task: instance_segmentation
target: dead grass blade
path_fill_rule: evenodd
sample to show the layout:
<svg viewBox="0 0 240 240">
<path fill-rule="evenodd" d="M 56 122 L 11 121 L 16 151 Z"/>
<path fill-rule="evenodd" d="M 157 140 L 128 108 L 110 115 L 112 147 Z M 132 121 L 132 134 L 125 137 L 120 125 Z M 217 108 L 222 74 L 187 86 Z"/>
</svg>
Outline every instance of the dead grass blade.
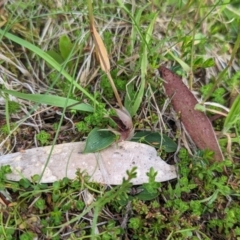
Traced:
<svg viewBox="0 0 240 240">
<path fill-rule="evenodd" d="M 101 37 L 97 31 L 95 26 L 93 22 L 92 25 L 90 20 L 90 25 L 91 31 L 96 47 L 96 53 L 100 63 L 100 65 L 103 71 L 106 73 L 112 88 L 117 101 L 120 108 L 122 108 L 123 107 L 122 102 L 115 85 L 110 73 L 110 63 L 107 51 L 105 46 L 103 42 Z"/>
<path fill-rule="evenodd" d="M 92 4 L 91 0 L 88 0 L 88 4 L 89 16 L 91 33 L 96 47 L 96 53 L 101 66 L 102 70 L 106 73 L 112 88 L 117 101 L 120 108 L 121 108 L 122 110 L 123 106 L 121 99 L 119 95 L 116 87 L 110 73 L 110 63 L 108 54 L 106 48 L 100 35 L 96 29 L 94 22 L 94 17 L 92 8 Z"/>
<path fill-rule="evenodd" d="M 159 70 L 161 77 L 165 80 L 163 84 L 167 95 L 171 100 L 174 110 L 178 113 L 180 113 L 180 118 L 188 133 L 199 149 L 209 149 L 215 153 L 214 158 L 215 161 L 219 161 L 223 160 L 223 156 L 217 140 L 212 126 L 207 116 L 202 112 L 198 111 L 194 109 L 195 105 L 198 103 L 196 99 L 189 89 L 185 86 L 180 77 L 175 74 L 165 67 L 160 65 Z"/>
<path fill-rule="evenodd" d="M 97 31 L 94 24 L 90 27 L 92 28 L 92 33 L 94 40 L 95 43 L 97 47 L 96 48 L 96 53 L 98 57 L 102 70 L 106 73 L 110 71 L 110 63 L 107 51 L 105 46 L 103 42 L 101 37 Z"/>
</svg>

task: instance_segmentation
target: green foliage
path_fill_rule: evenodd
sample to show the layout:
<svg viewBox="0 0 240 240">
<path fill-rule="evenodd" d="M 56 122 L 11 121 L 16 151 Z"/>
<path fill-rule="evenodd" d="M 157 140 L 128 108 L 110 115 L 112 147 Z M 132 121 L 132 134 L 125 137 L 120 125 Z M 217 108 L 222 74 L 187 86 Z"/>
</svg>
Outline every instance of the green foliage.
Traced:
<svg viewBox="0 0 240 240">
<path fill-rule="evenodd" d="M 32 183 L 26 179 L 22 179 L 17 187 L 22 193 L 20 197 L 21 202 L 29 201 L 31 203 L 34 199 L 33 210 L 41 214 L 41 224 L 43 233 L 49 233 L 52 237 L 56 237 L 56 229 L 61 229 L 61 224 L 65 221 L 64 217 L 66 213 L 74 212 L 73 216 L 69 214 L 71 221 L 72 227 L 80 227 L 78 217 L 75 220 L 74 216 L 79 214 L 83 216 L 92 209 L 93 213 L 98 215 L 98 211 L 106 206 L 109 209 L 114 209 L 123 215 L 127 205 L 131 200 L 132 212 L 128 222 L 129 233 L 132 239 L 139 239 L 140 235 L 142 240 L 151 238 L 156 239 L 160 236 L 164 236 L 172 234 L 176 238 L 182 239 L 190 236 L 194 236 L 198 230 L 198 222 L 203 215 L 215 214 L 218 218 L 210 218 L 206 224 L 206 235 L 215 230 L 227 236 L 238 236 L 239 211 L 237 203 L 234 203 L 225 208 L 218 209 L 214 206 L 220 206 L 225 199 L 232 196 L 239 197 L 239 189 L 234 190 L 228 182 L 228 178 L 222 174 L 224 167 L 231 168 L 231 162 L 227 161 L 220 162 L 215 164 L 211 162 L 211 157 L 208 151 L 197 153 L 195 157 L 190 157 L 188 153 L 185 149 L 181 149 L 179 153 L 179 174 L 180 178 L 176 181 L 168 184 L 155 182 L 156 173 L 154 169 L 150 169 L 148 173 L 149 181 L 141 186 L 142 192 L 131 197 L 128 193 L 132 186 L 130 182 L 136 175 L 135 169 L 128 172 L 128 177 L 124 180 L 122 185 L 114 187 L 109 190 L 104 189 L 98 185 L 88 182 L 90 177 L 83 173 L 77 172 L 75 180 L 70 180 L 66 178 L 55 182 L 51 185 Z M 116 221 L 110 220 L 100 228 L 101 234 L 97 237 L 100 239 L 110 239 L 120 237 L 124 232 Z M 101 194 L 96 199 L 89 207 L 85 206 L 83 199 L 79 198 L 79 191 L 82 191 L 87 185 L 89 193 L 95 193 L 100 190 Z M 2 181 L 5 181 L 5 174 L 11 171 L 9 166 L 1 169 L 3 176 Z M 23 205 L 16 205 L 21 211 L 25 211 Z M 83 236 L 87 236 L 90 232 L 82 231 Z M 49 204 L 52 204 L 52 210 L 49 212 Z M 86 223 L 81 222 L 81 227 L 84 228 Z M 8 234 L 14 234 L 16 230 Z M 191 224 L 196 222 L 196 226 Z M 232 231 L 233 227 L 237 230 Z M 27 230 L 24 234 L 28 235 Z M 12 189 L 14 185 L 10 185 Z"/>
<path fill-rule="evenodd" d="M 221 88 L 217 88 L 211 95 L 211 101 L 224 105 L 222 104 L 225 104 L 226 100 L 224 98 L 225 93 L 226 95 L 226 90 L 224 88 L 220 87 Z M 202 92 L 203 97 L 207 96 L 211 90 L 213 86 L 213 83 L 208 83 L 210 84 L 203 85 L 200 89 L 201 94 Z"/>
<path fill-rule="evenodd" d="M 106 148 L 112 144 L 117 138 L 117 136 L 112 132 L 110 130 L 94 128 L 89 134 L 88 136 L 84 150 L 84 153 L 98 152 L 99 151 Z"/>
<path fill-rule="evenodd" d="M 36 133 L 36 137 L 38 141 L 39 141 L 41 145 L 46 145 L 48 144 L 51 137 L 51 135 L 45 131 L 43 130 L 41 130 L 37 135 Z"/>
<path fill-rule="evenodd" d="M 33 237 L 37 237 L 35 236 L 37 235 L 32 232 L 28 231 L 26 232 L 22 234 L 21 233 L 20 240 L 31 240 L 35 238 Z"/>
<path fill-rule="evenodd" d="M 8 108 L 9 114 L 11 114 L 15 113 L 20 109 L 20 105 L 16 102 L 12 101 L 8 101 Z"/>
<path fill-rule="evenodd" d="M 104 31 L 103 35 L 103 39 L 106 49 L 107 47 L 107 52 L 110 53 L 112 49 L 113 42 L 112 39 L 114 36 L 110 31 Z"/>
<path fill-rule="evenodd" d="M 180 159 L 179 166 L 179 174 L 181 176 L 175 185 L 169 184 L 167 188 L 162 188 L 162 185 L 160 186 L 162 194 L 168 199 L 164 204 L 163 208 L 169 211 L 168 219 L 171 224 L 173 231 L 173 235 L 181 237 L 186 236 L 187 232 L 192 235 L 195 230 L 183 219 L 186 215 L 191 218 L 198 218 L 204 214 L 214 211 L 214 205 L 220 200 L 222 196 L 229 196 L 231 192 L 230 188 L 227 184 L 227 178 L 224 176 L 214 176 L 216 172 L 221 173 L 223 172 L 224 167 L 230 167 L 231 165 L 229 161 L 213 164 L 206 158 L 204 159 L 200 156 L 209 156 L 203 152 L 199 153 L 196 157 L 196 159 L 190 157 L 185 149 L 181 149 L 179 155 Z M 136 201 L 133 208 L 138 213 L 138 217 L 133 217 L 130 222 L 129 227 L 133 228 L 136 236 L 141 232 L 141 234 L 147 234 L 144 228 L 146 224 L 144 215 L 149 214 L 151 207 L 138 201 Z M 157 222 L 161 224 L 161 228 L 157 228 L 156 231 L 160 235 L 162 230 L 166 228 L 164 217 L 160 215 Z M 187 200 L 193 194 L 198 194 L 198 199 L 194 200 Z M 183 229 L 187 231 L 176 231 L 180 223 Z M 221 222 L 223 228 L 226 219 L 222 219 L 218 221 Z M 212 223 L 208 225 L 209 229 L 214 229 Z M 151 227 L 148 228 L 148 235 L 149 233 L 149 229 L 152 229 L 153 222 L 151 222 Z M 202 193 L 208 194 L 206 196 Z M 236 223 L 237 219 L 233 221 Z M 150 235 L 153 237 L 156 235 Z"/>
<path fill-rule="evenodd" d="M 28 49 L 36 54 L 41 58 L 47 62 L 53 69 L 57 71 L 66 78 L 67 81 L 74 86 L 84 94 L 96 104 L 98 104 L 98 103 L 91 94 L 90 94 L 74 80 L 72 76 L 69 75 L 66 71 L 62 69 L 62 67 L 54 58 L 50 57 L 50 55 L 43 51 L 41 49 L 27 41 L 14 35 L 4 31 L 5 30 L 0 29 L 0 33 L 2 37 L 3 36 L 27 49 Z"/>
<path fill-rule="evenodd" d="M 19 185 L 26 189 L 31 186 L 31 183 L 28 179 L 24 178 L 19 181 Z"/>
<path fill-rule="evenodd" d="M 84 118 L 84 122 L 90 127 L 100 127 L 104 125 L 104 123 L 108 122 L 108 121 L 105 117 L 106 112 L 105 111 L 105 104 L 99 104 L 96 108 L 93 114 L 90 114 Z"/>
<path fill-rule="evenodd" d="M 142 222 L 140 218 L 134 217 L 135 218 L 131 218 L 129 221 L 128 227 L 133 229 L 136 230 L 142 227 Z"/>
<path fill-rule="evenodd" d="M 82 133 L 83 134 L 89 133 L 89 129 L 90 129 L 88 125 L 83 121 L 76 123 L 75 126 L 78 132 Z"/>
<path fill-rule="evenodd" d="M 201 93 L 204 97 L 208 95 L 213 86 L 213 83 L 208 83 L 210 84 L 203 85 L 200 89 Z"/>
<path fill-rule="evenodd" d="M 239 125 L 240 113 L 240 95 L 238 95 L 233 104 L 230 110 L 226 119 L 225 119 L 223 131 L 226 132 L 230 129 L 235 127 L 237 135 L 238 134 L 240 133 Z"/>
<path fill-rule="evenodd" d="M 72 53 L 74 45 L 72 43 L 70 39 L 67 35 L 64 35 L 59 38 L 59 50 L 64 60 L 67 60 L 71 53 Z"/>
<path fill-rule="evenodd" d="M 10 166 L 11 165 L 4 165 L 6 166 L 1 166 L 0 169 L 0 190 L 5 189 L 5 184 L 4 184 L 7 178 L 6 179 L 6 174 L 8 174 L 12 172 Z"/>
<path fill-rule="evenodd" d="M 224 82 L 232 89 L 240 87 L 240 83 L 239 81 L 240 75 L 240 71 L 238 71 L 234 73 L 230 79 L 229 78 Z"/>
<path fill-rule="evenodd" d="M 140 35 L 142 42 L 140 47 L 141 51 L 140 56 L 141 56 L 140 60 L 141 80 L 140 85 L 138 88 L 138 90 L 131 94 L 128 90 L 126 95 L 124 104 L 126 109 L 127 109 L 131 116 L 134 116 L 138 110 L 141 104 L 143 98 L 146 79 L 148 62 L 149 45 L 151 42 L 151 38 L 153 30 L 154 25 L 157 18 L 158 13 L 153 13 L 150 22 L 146 31 L 145 31 L 143 35 L 137 24 L 135 25 L 136 31 Z M 140 9 L 139 14 L 140 15 L 133 16 L 131 13 L 121 1 L 118 1 L 119 4 L 130 17 L 133 21 L 137 22 L 145 8 L 149 5 L 147 4 Z"/>
<path fill-rule="evenodd" d="M 50 214 L 50 218 L 53 224 L 53 225 L 57 226 L 56 225 L 62 224 L 61 223 L 63 219 L 62 212 L 56 207 L 54 207 L 54 209 Z"/>
<path fill-rule="evenodd" d="M 160 206 L 158 202 L 157 201 L 153 201 L 149 204 L 143 202 L 139 200 L 133 200 L 132 204 L 132 208 L 134 213 L 134 217 L 129 218 L 128 228 L 130 228 L 132 233 L 132 239 L 139 239 L 139 236 L 141 236 L 140 240 L 141 239 L 147 239 L 151 238 L 154 239 L 158 239 L 161 235 L 164 228 L 164 216 L 159 212 Z"/>
<path fill-rule="evenodd" d="M 106 226 L 104 224 L 103 229 L 103 233 L 101 237 L 98 239 L 106 240 L 117 239 L 121 237 L 121 234 L 123 234 L 123 229 L 120 229 L 122 228 L 116 226 L 116 222 L 112 220 L 108 221 L 108 222 Z"/>
<path fill-rule="evenodd" d="M 101 80 L 100 85 L 103 90 L 103 95 L 108 99 L 112 99 L 114 96 L 114 94 L 110 83 L 106 75 L 103 75 Z M 121 78 L 117 76 L 117 71 L 112 71 L 111 74 L 114 81 L 114 83 L 116 87 L 119 92 L 122 92 L 126 90 L 126 86 L 127 82 L 126 80 Z"/>
<path fill-rule="evenodd" d="M 235 227 L 239 225 L 239 207 L 236 205 L 235 205 L 230 208 L 232 209 L 227 208 L 223 211 L 221 211 L 222 216 L 223 214 L 223 219 L 211 219 L 209 222 L 209 228 L 216 229 L 220 234 L 224 234 L 227 238 L 227 236 L 230 237 L 232 233 L 233 233 L 235 237 L 238 236 L 239 236 L 239 228 L 238 226 L 235 230 Z"/>
<path fill-rule="evenodd" d="M 41 198 L 37 199 L 37 200 L 34 204 L 35 207 L 41 211 L 43 211 L 46 207 L 45 200 Z"/>
<path fill-rule="evenodd" d="M 96 105 L 95 111 L 91 114 L 87 115 L 89 116 L 84 117 L 84 120 L 79 122 L 75 125 L 77 130 L 81 133 L 84 134 L 89 133 L 92 129 L 97 128 L 107 128 L 109 125 L 113 127 L 115 126 L 113 121 L 108 117 L 105 116 L 109 115 L 110 116 L 116 114 L 111 109 L 107 112 L 105 108 L 107 106 L 104 104 L 100 103 L 97 107 Z"/>
<path fill-rule="evenodd" d="M 74 46 L 70 39 L 67 35 L 62 35 L 59 39 L 59 52 L 57 51 L 51 50 L 47 51 L 47 55 L 48 54 L 55 60 L 60 64 L 67 64 L 68 67 L 72 67 L 73 65 L 73 60 L 70 61 L 69 59 L 70 55 L 72 58 L 71 53 L 73 56 Z"/>
<path fill-rule="evenodd" d="M 148 183 L 144 183 L 142 187 L 142 191 L 137 195 L 136 196 L 138 199 L 146 201 L 149 200 L 155 199 L 159 194 L 159 189 L 161 185 L 160 183 L 155 181 L 156 175 L 157 177 L 157 172 L 155 172 L 153 168 L 150 168 L 149 173 L 148 171 L 147 175 L 149 178 Z"/>
<path fill-rule="evenodd" d="M 224 95 L 226 94 L 226 90 L 223 88 L 219 88 L 217 89 L 213 92 L 211 96 L 213 101 L 223 105 L 224 103 L 225 105 L 226 100 L 225 102 Z"/>
<path fill-rule="evenodd" d="M 0 240 L 14 240 L 14 235 L 15 229 L 12 227 L 4 228 L 4 226 L 1 226 L 0 229 Z"/>
<path fill-rule="evenodd" d="M 206 60 L 205 61 L 203 57 L 199 57 L 195 59 L 194 59 L 193 63 L 193 67 L 194 69 L 192 70 L 197 70 L 199 68 L 207 68 L 212 67 L 216 64 L 215 63 L 213 58 L 210 58 Z"/>
<path fill-rule="evenodd" d="M 7 124 L 5 124 L 1 126 L 0 130 L 1 134 L 5 135 L 9 134 L 9 129 Z"/>
<path fill-rule="evenodd" d="M 33 101 L 37 103 L 41 103 L 64 108 L 69 106 L 70 110 L 71 109 L 82 111 L 92 112 L 94 110 L 93 109 L 89 104 L 79 103 L 79 101 L 76 101 L 76 100 L 63 97 L 45 94 L 29 94 L 21 93 L 16 91 L 10 90 L 1 90 L 4 92 L 11 95 L 24 99 L 31 101 Z"/>
<path fill-rule="evenodd" d="M 161 134 L 157 132 L 145 131 L 137 131 L 132 139 L 132 141 L 143 143 L 145 143 L 156 148 L 166 152 L 168 153 L 171 152 L 175 152 L 177 148 L 177 144 L 171 139 L 167 136 L 165 135 L 161 135 Z"/>
</svg>

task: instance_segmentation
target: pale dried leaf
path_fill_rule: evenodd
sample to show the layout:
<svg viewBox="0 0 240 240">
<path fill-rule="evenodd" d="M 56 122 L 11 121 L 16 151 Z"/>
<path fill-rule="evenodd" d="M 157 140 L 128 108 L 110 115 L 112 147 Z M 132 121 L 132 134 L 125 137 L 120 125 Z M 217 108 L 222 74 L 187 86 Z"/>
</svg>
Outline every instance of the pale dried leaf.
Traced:
<svg viewBox="0 0 240 240">
<path fill-rule="evenodd" d="M 111 71 L 110 70 L 110 63 L 107 51 L 105 46 L 103 42 L 101 37 L 97 31 L 94 25 L 92 25 L 92 32 L 94 40 L 96 47 L 96 52 L 98 56 L 102 70 L 105 72 Z"/>
<path fill-rule="evenodd" d="M 92 181 L 107 184 L 117 185 L 122 183 L 123 177 L 127 177 L 126 172 L 134 167 L 137 167 L 137 178 L 133 179 L 132 183 L 138 185 L 148 182 L 148 178 L 146 174 L 152 166 L 157 172 L 156 181 L 160 182 L 170 180 L 177 177 L 175 166 L 169 165 L 163 161 L 160 157 L 158 157 L 155 148 L 144 144 L 133 142 L 124 141 L 105 149 L 98 153 L 94 153 L 82 154 L 86 142 L 80 142 L 55 145 L 54 149 L 42 178 L 41 182 L 50 183 L 66 177 L 74 180 L 77 169 L 84 171 L 90 175 Z M 31 180 L 31 176 L 38 174 L 40 176 L 51 150 L 51 146 L 46 147 L 42 147 L 30 149 L 25 151 L 1 156 L 0 166 L 6 165 L 10 165 L 13 173 L 6 175 L 7 179 L 17 181 L 19 181 L 23 176 Z"/>
<path fill-rule="evenodd" d="M 83 194 L 84 203 L 88 206 L 94 202 L 94 195 L 89 192 L 88 189 L 85 189 L 82 194 Z"/>
</svg>

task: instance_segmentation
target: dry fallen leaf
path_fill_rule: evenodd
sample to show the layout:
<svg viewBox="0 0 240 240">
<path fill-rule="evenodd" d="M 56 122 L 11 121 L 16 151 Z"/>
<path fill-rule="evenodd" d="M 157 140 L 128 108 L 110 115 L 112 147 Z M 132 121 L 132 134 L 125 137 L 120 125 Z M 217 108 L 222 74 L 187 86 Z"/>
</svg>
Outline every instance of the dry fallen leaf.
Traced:
<svg viewBox="0 0 240 240">
<path fill-rule="evenodd" d="M 133 142 L 123 141 L 112 145 L 112 146 L 97 153 L 91 153 L 83 154 L 82 152 L 85 146 L 85 142 L 70 143 L 55 145 L 48 164 L 42 178 L 41 182 L 50 183 L 66 177 L 73 179 L 77 176 L 75 174 L 78 168 L 81 172 L 84 171 L 90 175 L 92 181 L 106 184 L 117 185 L 122 183 L 123 177 L 127 177 L 126 172 L 134 167 L 137 167 L 137 177 L 131 181 L 133 184 L 138 185 L 148 182 L 148 178 L 146 174 L 152 166 L 157 172 L 156 181 L 161 182 L 173 179 L 177 177 L 175 166 L 169 165 L 162 160 L 157 154 L 156 150 L 152 147 L 144 144 Z M 43 169 L 51 150 L 51 146 L 28 149 L 23 153 L 19 152 L 2 156 L 1 157 L 0 166 L 6 165 L 10 165 L 13 172 L 6 175 L 7 179 L 17 181 L 24 177 L 31 180 L 31 176 L 36 174 L 41 175 Z"/>
<path fill-rule="evenodd" d="M 110 63 L 107 51 L 105 46 L 103 42 L 101 37 L 97 31 L 94 24 L 90 27 L 92 28 L 92 33 L 96 47 L 96 51 L 98 58 L 99 59 L 102 70 L 107 73 L 108 72 L 110 71 Z"/>
<path fill-rule="evenodd" d="M 206 115 L 202 112 L 195 110 L 194 108 L 198 101 L 187 87 L 185 86 L 180 77 L 175 74 L 165 67 L 160 65 L 159 70 L 161 76 L 164 80 L 163 84 L 167 95 L 171 100 L 171 102 L 175 111 L 180 114 L 180 118 L 184 126 L 188 133 L 199 149 L 209 149 L 215 152 L 214 158 L 217 162 L 223 160 L 223 156 L 210 121 Z"/>
</svg>

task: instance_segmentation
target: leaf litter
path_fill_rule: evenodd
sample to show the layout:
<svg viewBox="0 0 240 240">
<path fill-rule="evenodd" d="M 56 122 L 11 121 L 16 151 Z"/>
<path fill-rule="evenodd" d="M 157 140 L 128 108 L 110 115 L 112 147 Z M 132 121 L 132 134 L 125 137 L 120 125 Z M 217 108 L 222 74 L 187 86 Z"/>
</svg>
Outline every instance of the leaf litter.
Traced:
<svg viewBox="0 0 240 240">
<path fill-rule="evenodd" d="M 212 150 L 215 153 L 214 158 L 217 162 L 223 160 L 223 156 L 210 121 L 206 115 L 202 112 L 195 110 L 195 107 L 198 101 L 187 87 L 182 81 L 180 77 L 164 66 L 160 66 L 159 71 L 161 76 L 164 80 L 163 84 L 167 95 L 171 100 L 174 109 L 180 116 L 180 118 L 186 130 L 189 134 L 192 139 L 197 146 L 199 148 L 203 150 L 208 149 Z"/>
</svg>

